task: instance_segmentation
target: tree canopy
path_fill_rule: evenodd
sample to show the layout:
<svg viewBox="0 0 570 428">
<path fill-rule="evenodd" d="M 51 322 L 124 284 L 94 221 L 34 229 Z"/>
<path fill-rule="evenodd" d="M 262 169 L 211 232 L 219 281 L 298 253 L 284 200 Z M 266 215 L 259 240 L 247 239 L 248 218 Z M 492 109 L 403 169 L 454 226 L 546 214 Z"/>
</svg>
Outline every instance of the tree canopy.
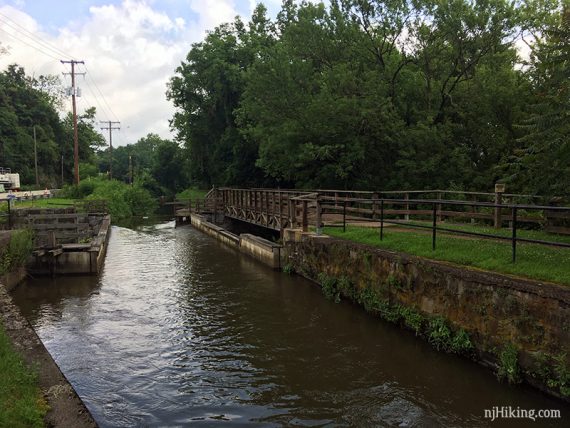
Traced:
<svg viewBox="0 0 570 428">
<path fill-rule="evenodd" d="M 278 17 L 270 20 L 263 5 L 258 6 L 248 24 L 237 18 L 212 30 L 204 40 L 194 45 L 170 82 L 167 95 L 177 109 L 171 124 L 188 153 L 190 180 L 210 185 L 272 185 L 308 188 L 328 187 L 377 189 L 453 187 L 468 190 L 488 190 L 498 181 L 507 182 L 511 191 L 568 194 L 569 166 L 568 100 L 569 8 L 568 1 L 538 0 L 530 2 L 498 0 L 390 0 L 386 1 L 334 0 L 328 5 L 284 0 Z M 520 50 L 525 41 L 530 59 Z M 556 166 L 548 172 L 545 165 Z"/>
</svg>

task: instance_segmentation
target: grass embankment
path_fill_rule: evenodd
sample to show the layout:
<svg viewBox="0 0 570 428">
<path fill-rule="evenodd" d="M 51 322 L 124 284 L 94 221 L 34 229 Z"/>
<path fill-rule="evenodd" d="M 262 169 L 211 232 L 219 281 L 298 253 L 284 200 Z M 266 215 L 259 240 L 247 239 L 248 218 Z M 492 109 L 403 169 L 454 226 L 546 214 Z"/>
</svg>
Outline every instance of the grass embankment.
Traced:
<svg viewBox="0 0 570 428">
<path fill-rule="evenodd" d="M 0 427 L 44 427 L 43 421 L 48 408 L 37 382 L 37 375 L 25 365 L 22 359 L 14 350 L 0 322 Z"/>
<path fill-rule="evenodd" d="M 73 206 L 76 200 L 75 199 L 59 198 L 41 198 L 43 199 L 30 200 L 26 200 L 18 201 L 14 202 L 14 209 L 25 208 L 62 208 L 69 206 Z"/>
<path fill-rule="evenodd" d="M 436 251 L 432 251 L 431 231 L 419 232 L 417 230 L 385 227 L 383 241 L 379 237 L 379 230 L 375 228 L 348 226 L 346 232 L 339 228 L 325 228 L 325 234 L 386 249 L 398 251 L 432 259 L 445 261 L 481 269 L 570 285 L 570 249 L 517 242 L 517 263 L 512 263 L 512 248 L 510 242 L 503 242 L 490 239 L 454 236 L 438 231 Z M 548 234 L 541 231 L 519 230 L 517 236 L 521 237 L 562 242 L 570 242 L 570 237 Z M 444 225 L 446 227 L 471 231 L 503 234 L 508 237 L 511 231 L 464 225 Z"/>
</svg>

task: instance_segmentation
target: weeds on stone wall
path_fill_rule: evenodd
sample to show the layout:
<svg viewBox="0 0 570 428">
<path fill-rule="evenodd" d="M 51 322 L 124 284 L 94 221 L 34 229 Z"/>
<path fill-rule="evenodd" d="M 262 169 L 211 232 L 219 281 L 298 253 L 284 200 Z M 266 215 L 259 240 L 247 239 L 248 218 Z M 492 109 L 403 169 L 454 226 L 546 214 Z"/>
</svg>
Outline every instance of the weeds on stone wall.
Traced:
<svg viewBox="0 0 570 428">
<path fill-rule="evenodd" d="M 509 383 L 513 384 L 521 382 L 521 373 L 518 361 L 518 350 L 513 344 L 509 344 L 498 354 L 499 364 L 497 374 L 498 380 L 505 380 Z"/>
<path fill-rule="evenodd" d="M 535 370 L 529 374 L 533 377 L 538 379 L 551 389 L 556 390 L 563 396 L 570 397 L 570 370 L 566 363 L 567 354 L 563 353 L 553 356 L 542 352 L 535 356 Z"/>
<path fill-rule="evenodd" d="M 336 303 L 340 303 L 340 293 L 337 287 L 337 279 L 331 276 L 329 276 L 321 272 L 318 276 L 318 280 L 321 285 L 323 293 L 327 299 L 335 301 Z"/>
<path fill-rule="evenodd" d="M 3 275 L 25 265 L 27 258 L 32 254 L 33 246 L 33 232 L 29 229 L 21 229 L 12 232 L 8 245 L 4 248 L 0 250 L 0 275 Z"/>
<path fill-rule="evenodd" d="M 283 265 L 282 271 L 287 274 L 290 275 L 294 273 L 295 271 L 294 267 L 293 265 L 288 263 L 284 267 Z"/>
<path fill-rule="evenodd" d="M 322 291 L 326 298 L 337 303 L 344 297 L 356 302 L 369 312 L 378 315 L 385 320 L 397 324 L 403 325 L 415 332 L 416 336 L 423 336 L 437 349 L 442 351 L 470 356 L 474 348 L 467 332 L 462 329 L 454 332 L 443 317 L 430 318 L 413 308 L 399 304 L 392 304 L 386 299 L 382 298 L 381 289 L 370 286 L 360 288 L 351 282 L 349 278 L 345 277 L 336 278 L 321 272 L 318 276 L 318 280 L 322 287 Z M 393 276 L 389 276 L 384 287 L 400 288 L 402 284 Z"/>
</svg>

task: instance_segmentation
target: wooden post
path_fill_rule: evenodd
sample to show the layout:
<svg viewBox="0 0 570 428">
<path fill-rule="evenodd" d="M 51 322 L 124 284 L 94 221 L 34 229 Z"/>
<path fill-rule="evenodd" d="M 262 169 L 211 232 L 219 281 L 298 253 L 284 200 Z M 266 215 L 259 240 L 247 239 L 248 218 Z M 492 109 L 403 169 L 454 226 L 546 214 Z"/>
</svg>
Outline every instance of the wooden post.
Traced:
<svg viewBox="0 0 570 428">
<path fill-rule="evenodd" d="M 376 218 L 376 213 L 377 205 L 376 200 L 378 199 L 378 195 L 377 193 L 373 193 L 372 198 L 373 202 L 372 203 L 372 220 L 375 220 Z"/>
<path fill-rule="evenodd" d="M 215 224 L 217 221 L 217 194 L 215 191 L 214 196 L 213 214 L 213 223 Z"/>
<path fill-rule="evenodd" d="M 404 219 L 407 221 L 409 221 L 409 210 L 410 208 L 409 203 L 406 203 L 405 206 L 406 213 Z M 409 193 L 406 192 L 404 195 L 404 199 L 407 200 L 409 200 Z"/>
<path fill-rule="evenodd" d="M 322 207 L 319 198 L 318 194 L 317 196 L 316 201 L 316 232 L 319 236 L 322 232 Z"/>
<path fill-rule="evenodd" d="M 297 226 L 296 213 L 296 201 L 291 199 L 289 199 L 290 209 L 291 226 L 295 227 Z"/>
<path fill-rule="evenodd" d="M 505 190 L 505 185 L 496 183 L 495 186 L 495 205 L 502 205 L 502 195 Z M 494 212 L 494 225 L 495 229 L 500 229 L 502 224 L 501 213 L 501 207 L 495 207 Z"/>
<path fill-rule="evenodd" d="M 514 205 L 515 201 L 514 200 L 514 196 L 511 196 L 509 199 L 509 203 L 512 205 Z M 509 228 L 513 229 L 513 223 L 514 219 L 512 217 L 510 222 L 509 220 Z"/>
<path fill-rule="evenodd" d="M 441 213 L 442 209 L 442 205 L 440 202 L 437 206 L 437 221 L 440 222 L 442 221 L 442 215 Z M 440 200 L 442 199 L 442 195 L 441 192 L 438 192 L 437 195 L 437 199 Z"/>
<path fill-rule="evenodd" d="M 303 200 L 303 204 L 302 223 L 302 228 L 303 232 L 307 232 L 308 230 L 308 204 L 307 200 Z"/>
<path fill-rule="evenodd" d="M 269 224 L 269 207 L 268 192 L 266 191 L 264 191 L 265 203 L 265 210 L 266 218 L 265 225 L 268 226 Z"/>
<path fill-rule="evenodd" d="M 279 221 L 279 225 L 282 235 L 283 225 L 282 207 L 281 205 L 281 192 L 279 191 L 277 192 L 278 196 L 278 207 Z"/>
</svg>

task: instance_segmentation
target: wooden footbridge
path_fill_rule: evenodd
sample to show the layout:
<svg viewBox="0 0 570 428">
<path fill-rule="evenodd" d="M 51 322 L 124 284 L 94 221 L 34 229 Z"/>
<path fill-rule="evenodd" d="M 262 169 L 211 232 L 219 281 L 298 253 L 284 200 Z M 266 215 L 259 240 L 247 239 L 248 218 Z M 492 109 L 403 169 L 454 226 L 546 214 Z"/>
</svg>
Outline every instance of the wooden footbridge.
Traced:
<svg viewBox="0 0 570 428">
<path fill-rule="evenodd" d="M 510 194 L 502 192 L 489 193 L 436 190 L 375 192 L 369 191 L 319 190 L 245 189 L 223 187 L 213 189 L 202 199 L 174 202 L 176 218 L 188 217 L 194 213 L 210 214 L 214 219 L 229 218 L 281 232 L 287 228 L 300 228 L 305 231 L 313 227 L 318 229 L 324 226 L 342 226 L 355 223 L 383 228 L 384 224 L 416 225 L 413 223 L 423 223 L 420 227 L 435 228 L 437 224 L 449 219 L 464 222 L 488 222 L 498 229 L 505 226 L 516 229 L 516 224 L 544 225 L 547 231 L 570 235 L 570 208 L 545 204 L 538 196 Z"/>
</svg>

